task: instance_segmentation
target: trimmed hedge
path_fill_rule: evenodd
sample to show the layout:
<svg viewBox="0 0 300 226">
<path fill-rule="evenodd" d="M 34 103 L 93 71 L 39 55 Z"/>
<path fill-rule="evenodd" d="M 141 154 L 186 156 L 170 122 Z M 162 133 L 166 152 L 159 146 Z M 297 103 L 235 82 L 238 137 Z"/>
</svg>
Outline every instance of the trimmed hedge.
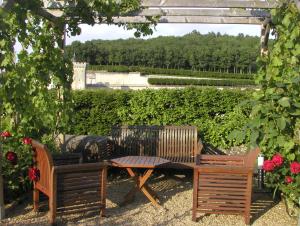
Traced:
<svg viewBox="0 0 300 226">
<path fill-rule="evenodd" d="M 199 79 L 185 79 L 165 78 L 148 78 L 148 83 L 152 85 L 186 85 L 205 86 L 251 86 L 249 85 L 254 86 L 255 82 L 251 80 L 239 79 L 233 79 L 219 80 Z"/>
<path fill-rule="evenodd" d="M 248 116 L 252 107 L 248 104 L 241 106 L 238 105 L 251 97 L 251 91 L 227 90 L 220 90 L 209 88 L 205 89 L 193 88 L 186 88 L 184 89 L 177 89 L 143 90 L 139 91 L 103 90 L 104 89 L 94 90 L 74 91 L 74 113 L 69 124 L 69 133 L 74 134 L 86 134 L 109 135 L 111 130 L 112 125 L 194 125 L 198 127 L 200 135 L 204 141 L 221 148 L 227 148 L 234 145 L 240 145 L 236 141 L 229 139 L 229 133 L 235 129 L 242 128 L 248 120 Z M 247 140 L 242 141 L 247 143 Z"/>
<path fill-rule="evenodd" d="M 125 73 L 134 72 L 139 72 L 142 74 L 146 75 L 153 74 L 167 76 L 176 76 L 187 77 L 208 78 L 221 78 L 242 79 L 247 79 L 251 80 L 255 77 L 254 76 L 253 74 L 239 74 L 229 73 L 209 72 L 195 71 L 191 70 L 179 69 L 171 69 L 157 68 L 145 67 L 133 66 L 115 65 L 117 66 L 109 65 L 88 65 L 88 70 L 96 71 L 103 70 L 110 72 L 127 72 Z"/>
</svg>

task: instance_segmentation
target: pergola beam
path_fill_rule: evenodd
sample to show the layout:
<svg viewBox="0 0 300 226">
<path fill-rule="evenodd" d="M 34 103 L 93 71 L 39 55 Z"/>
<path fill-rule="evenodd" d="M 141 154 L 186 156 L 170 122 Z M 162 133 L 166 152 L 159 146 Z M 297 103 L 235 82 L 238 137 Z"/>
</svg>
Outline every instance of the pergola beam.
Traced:
<svg viewBox="0 0 300 226">
<path fill-rule="evenodd" d="M 264 10 L 260 10 L 254 9 L 250 10 L 240 9 L 214 9 L 192 8 L 185 8 L 181 9 L 177 8 L 163 8 L 159 7 L 161 8 L 150 8 L 141 10 L 141 11 L 130 14 L 130 16 L 203 16 L 232 17 L 269 17 L 270 13 Z"/>
<path fill-rule="evenodd" d="M 160 16 L 158 23 L 197 23 L 202 24 L 200 23 L 213 24 L 262 24 L 263 18 L 249 17 L 225 17 L 205 16 L 162 16 L 161 18 Z M 149 23 L 149 21 L 146 17 L 140 16 L 135 16 L 131 17 L 115 17 L 114 20 L 115 23 Z"/>
<path fill-rule="evenodd" d="M 262 25 L 261 30 L 261 41 L 260 39 L 261 47 L 261 56 L 269 55 L 268 54 L 268 44 L 270 32 L 271 26 L 271 20 L 270 18 L 266 18 Z"/>
<path fill-rule="evenodd" d="M 141 2 L 143 7 L 190 7 L 211 8 L 256 8 L 267 9 L 274 8 L 278 7 L 279 1 L 273 0 L 267 0 L 263 1 L 257 0 L 227 0 L 229 1 L 221 0 L 168 0 L 144 0 Z"/>
</svg>

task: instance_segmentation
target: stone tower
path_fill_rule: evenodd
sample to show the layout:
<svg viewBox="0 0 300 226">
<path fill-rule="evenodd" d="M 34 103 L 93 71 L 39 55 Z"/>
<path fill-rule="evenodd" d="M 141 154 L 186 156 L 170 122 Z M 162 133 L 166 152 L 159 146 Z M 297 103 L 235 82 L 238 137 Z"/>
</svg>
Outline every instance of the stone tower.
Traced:
<svg viewBox="0 0 300 226">
<path fill-rule="evenodd" d="M 73 90 L 84 89 L 86 88 L 86 68 L 87 64 L 85 63 L 73 62 L 73 71 L 74 69 L 73 79 L 72 88 Z"/>
</svg>

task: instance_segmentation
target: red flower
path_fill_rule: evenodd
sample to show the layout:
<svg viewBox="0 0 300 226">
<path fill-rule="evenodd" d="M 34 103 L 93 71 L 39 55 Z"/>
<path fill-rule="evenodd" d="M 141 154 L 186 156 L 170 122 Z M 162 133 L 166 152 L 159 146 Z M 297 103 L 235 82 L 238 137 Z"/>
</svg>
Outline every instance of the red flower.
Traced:
<svg viewBox="0 0 300 226">
<path fill-rule="evenodd" d="M 292 177 L 288 176 L 285 177 L 285 182 L 288 184 L 292 183 L 294 181 Z"/>
<path fill-rule="evenodd" d="M 13 135 L 8 131 L 4 131 L 0 133 L 1 138 L 2 137 L 6 137 L 4 138 L 9 137 L 10 137 Z"/>
<path fill-rule="evenodd" d="M 5 156 L 5 157 L 12 165 L 16 165 L 17 163 L 18 158 L 16 153 L 12 151 L 8 151 Z"/>
<path fill-rule="evenodd" d="M 39 169 L 38 169 L 34 167 L 33 168 L 29 168 L 28 171 L 28 175 L 30 180 L 33 181 L 38 181 L 40 177 L 40 173 Z"/>
<path fill-rule="evenodd" d="M 300 173 L 300 163 L 296 162 L 292 162 L 290 165 L 290 170 L 293 174 L 297 174 Z"/>
<path fill-rule="evenodd" d="M 272 160 L 275 166 L 281 166 L 283 164 L 284 160 L 284 159 L 281 154 L 277 153 L 277 154 L 273 156 Z"/>
<path fill-rule="evenodd" d="M 274 170 L 275 166 L 274 162 L 271 160 L 265 160 L 263 164 L 263 168 L 266 172 L 270 172 Z"/>
<path fill-rule="evenodd" d="M 23 141 L 23 144 L 27 145 L 31 145 L 32 143 L 32 138 L 26 137 L 24 137 L 22 141 Z"/>
</svg>

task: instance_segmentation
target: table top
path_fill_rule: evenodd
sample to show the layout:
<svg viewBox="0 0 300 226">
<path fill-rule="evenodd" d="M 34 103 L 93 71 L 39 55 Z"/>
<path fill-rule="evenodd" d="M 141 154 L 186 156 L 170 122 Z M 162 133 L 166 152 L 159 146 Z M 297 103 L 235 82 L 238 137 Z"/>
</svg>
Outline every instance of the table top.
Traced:
<svg viewBox="0 0 300 226">
<path fill-rule="evenodd" d="M 159 157 L 145 156 L 125 156 L 127 157 L 123 157 L 112 159 L 110 160 L 113 166 L 120 167 L 125 167 L 132 168 L 130 167 L 139 168 L 155 168 L 164 164 L 170 163 L 171 161 Z"/>
</svg>

